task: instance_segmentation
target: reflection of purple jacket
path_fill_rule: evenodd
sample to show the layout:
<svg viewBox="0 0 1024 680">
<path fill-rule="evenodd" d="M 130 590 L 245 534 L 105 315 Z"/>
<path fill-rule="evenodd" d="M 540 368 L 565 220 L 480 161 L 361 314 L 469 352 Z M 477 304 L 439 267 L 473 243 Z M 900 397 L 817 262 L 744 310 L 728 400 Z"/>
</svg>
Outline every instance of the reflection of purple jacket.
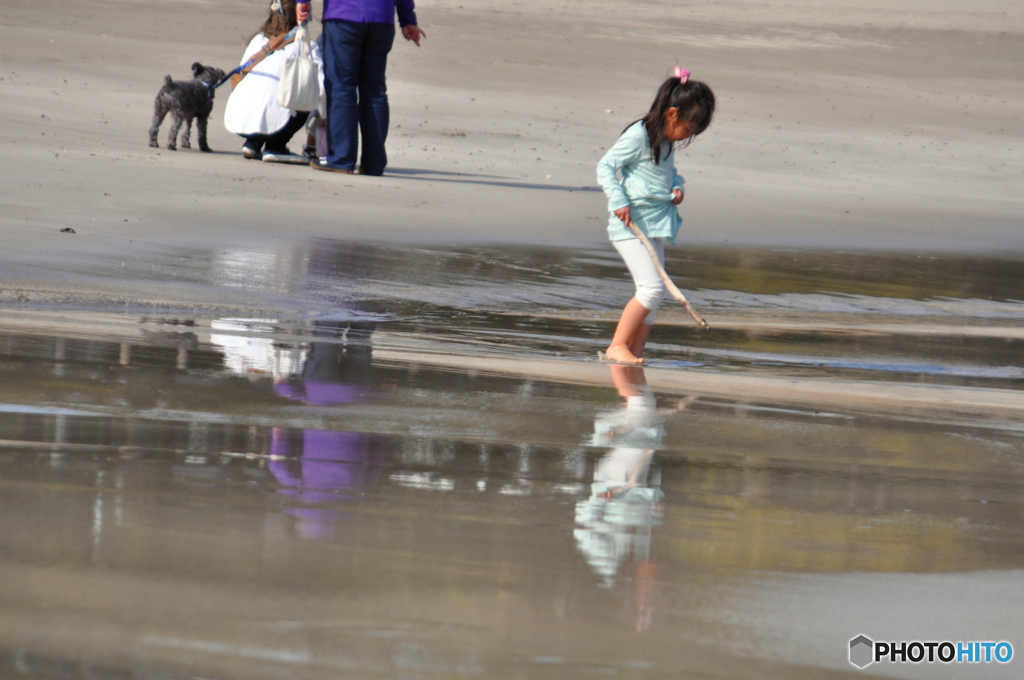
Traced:
<svg viewBox="0 0 1024 680">
<path fill-rule="evenodd" d="M 380 460 L 370 460 L 376 457 L 370 435 L 356 433 L 316 430 L 304 430 L 300 458 L 291 449 L 286 429 L 274 427 L 271 444 L 271 455 L 285 458 L 270 461 L 269 468 L 280 484 L 288 488 L 279 490 L 282 494 L 295 497 L 307 503 L 326 503 L 348 497 L 343 492 L 358 490 L 375 482 L 380 473 Z"/>
<path fill-rule="evenodd" d="M 342 20 L 360 23 L 394 23 L 394 17 L 397 9 L 399 22 L 402 27 L 409 25 L 416 25 L 417 21 L 414 9 L 414 0 L 324 0 L 323 20 Z"/>
<path fill-rule="evenodd" d="M 348 497 L 345 492 L 355 491 L 375 483 L 382 469 L 383 453 L 378 440 L 371 435 L 358 433 L 306 429 L 302 431 L 301 449 L 293 450 L 288 429 L 272 428 L 269 469 L 283 488 L 278 492 L 310 504 L 329 503 Z M 278 395 L 308 404 L 322 406 L 356 401 L 361 391 L 360 387 L 331 383 L 305 382 L 300 389 L 283 382 L 273 386 Z M 325 509 L 302 507 L 286 511 L 303 521 L 302 532 L 309 538 L 320 539 L 332 536 L 336 513 Z"/>
<path fill-rule="evenodd" d="M 362 390 L 354 385 L 307 381 L 302 384 L 301 389 L 284 382 L 275 383 L 274 390 L 280 396 L 314 406 L 326 406 L 345 403 L 352 403 L 357 402 Z"/>
</svg>

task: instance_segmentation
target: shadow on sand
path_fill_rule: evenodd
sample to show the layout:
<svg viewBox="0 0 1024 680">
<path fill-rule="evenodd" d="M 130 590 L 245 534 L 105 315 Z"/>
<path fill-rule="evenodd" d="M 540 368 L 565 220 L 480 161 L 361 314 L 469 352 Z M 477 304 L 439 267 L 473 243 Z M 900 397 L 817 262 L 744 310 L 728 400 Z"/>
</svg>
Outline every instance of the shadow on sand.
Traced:
<svg viewBox="0 0 1024 680">
<path fill-rule="evenodd" d="M 387 174 L 404 176 L 409 179 L 424 181 L 459 183 L 515 188 L 573 192 L 577 191 L 586 192 L 602 192 L 599 187 L 576 186 L 559 184 L 546 184 L 514 181 L 496 176 L 424 170 L 409 168 L 396 168 L 388 167 Z"/>
</svg>

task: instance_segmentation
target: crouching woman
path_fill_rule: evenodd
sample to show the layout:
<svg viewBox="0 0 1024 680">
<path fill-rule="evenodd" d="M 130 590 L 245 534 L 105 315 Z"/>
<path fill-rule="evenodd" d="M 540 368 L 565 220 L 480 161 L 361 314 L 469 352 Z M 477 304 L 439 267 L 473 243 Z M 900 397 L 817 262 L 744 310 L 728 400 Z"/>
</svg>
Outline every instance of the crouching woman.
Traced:
<svg viewBox="0 0 1024 680">
<path fill-rule="evenodd" d="M 299 48 L 299 42 L 285 36 L 297 25 L 296 0 L 272 0 L 266 21 L 250 42 L 243 55 L 241 64 L 256 60 L 251 66 L 232 77 L 233 90 L 225 108 L 224 122 L 226 130 L 246 138 L 241 152 L 245 158 L 273 162 L 309 163 L 310 157 L 291 154 L 287 145 L 292 136 L 305 126 L 310 111 L 293 111 L 279 105 L 276 100 L 279 82 L 287 59 L 295 56 Z M 311 57 L 317 63 L 321 100 L 324 96 L 324 75 L 322 58 L 318 46 L 311 42 Z"/>
</svg>

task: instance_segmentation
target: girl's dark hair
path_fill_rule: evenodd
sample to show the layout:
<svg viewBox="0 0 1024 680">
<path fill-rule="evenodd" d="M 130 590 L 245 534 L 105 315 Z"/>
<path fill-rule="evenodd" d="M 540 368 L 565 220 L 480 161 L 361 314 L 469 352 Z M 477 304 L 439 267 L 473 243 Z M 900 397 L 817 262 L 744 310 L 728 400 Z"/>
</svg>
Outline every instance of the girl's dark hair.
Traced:
<svg viewBox="0 0 1024 680">
<path fill-rule="evenodd" d="M 253 37 L 261 33 L 269 39 L 275 38 L 285 34 L 297 25 L 296 0 L 280 0 L 280 2 L 284 15 L 273 9 L 268 10 L 268 17 Z"/>
<path fill-rule="evenodd" d="M 649 112 L 640 120 L 646 128 L 652 152 L 652 158 L 655 163 L 660 163 L 664 147 L 668 142 L 664 133 L 664 122 L 667 111 L 671 108 L 676 108 L 679 119 L 689 122 L 692 127 L 692 133 L 681 145 L 686 146 L 696 136 L 705 131 L 711 122 L 715 107 L 715 98 L 713 92 L 705 83 L 690 79 L 684 83 L 677 77 L 670 77 L 660 86 Z M 627 129 L 638 121 L 634 121 Z"/>
</svg>

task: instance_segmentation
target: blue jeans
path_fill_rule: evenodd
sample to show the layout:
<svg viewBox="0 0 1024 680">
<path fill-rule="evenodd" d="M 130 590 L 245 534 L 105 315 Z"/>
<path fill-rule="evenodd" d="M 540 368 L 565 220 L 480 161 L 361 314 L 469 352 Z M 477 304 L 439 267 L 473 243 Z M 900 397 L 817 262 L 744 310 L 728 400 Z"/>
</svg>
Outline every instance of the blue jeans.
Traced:
<svg viewBox="0 0 1024 680">
<path fill-rule="evenodd" d="M 364 173 L 371 175 L 382 175 L 387 164 L 385 145 L 389 123 L 389 108 L 386 90 L 385 73 L 388 54 L 392 48 L 396 31 L 394 24 L 378 23 L 359 23 L 342 20 L 325 20 L 323 24 L 323 47 L 327 102 L 328 164 L 347 170 L 354 170 L 356 166 L 360 130 L 363 144 L 361 164 Z"/>
</svg>

